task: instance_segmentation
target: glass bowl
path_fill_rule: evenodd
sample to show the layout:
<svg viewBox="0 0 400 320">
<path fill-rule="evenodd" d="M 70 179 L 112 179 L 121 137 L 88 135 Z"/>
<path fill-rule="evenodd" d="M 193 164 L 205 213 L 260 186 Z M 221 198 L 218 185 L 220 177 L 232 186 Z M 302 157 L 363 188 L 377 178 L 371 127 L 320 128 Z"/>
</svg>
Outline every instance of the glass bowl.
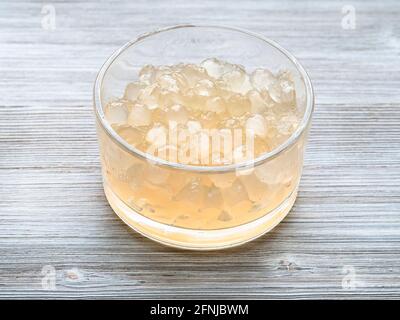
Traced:
<svg viewBox="0 0 400 320">
<path fill-rule="evenodd" d="M 313 89 L 306 71 L 292 55 L 273 41 L 243 30 L 228 27 L 214 26 L 182 25 L 167 28 L 143 35 L 120 48 L 102 66 L 95 81 L 94 100 L 98 138 L 100 147 L 104 191 L 111 206 L 118 216 L 133 229 L 145 236 L 166 245 L 185 249 L 202 250 L 220 249 L 239 245 L 261 236 L 276 226 L 289 212 L 296 198 L 303 165 L 303 156 L 314 103 Z M 274 71 L 283 69 L 290 71 L 294 79 L 297 108 L 301 116 L 300 124 L 287 140 L 271 151 L 245 162 L 218 166 L 187 165 L 158 158 L 135 148 L 117 134 L 105 118 L 104 108 L 108 102 L 124 95 L 125 88 L 128 83 L 137 80 L 140 68 L 145 65 L 169 65 L 181 63 L 199 63 L 208 58 L 216 58 L 242 65 L 250 70 L 261 67 Z"/>
</svg>

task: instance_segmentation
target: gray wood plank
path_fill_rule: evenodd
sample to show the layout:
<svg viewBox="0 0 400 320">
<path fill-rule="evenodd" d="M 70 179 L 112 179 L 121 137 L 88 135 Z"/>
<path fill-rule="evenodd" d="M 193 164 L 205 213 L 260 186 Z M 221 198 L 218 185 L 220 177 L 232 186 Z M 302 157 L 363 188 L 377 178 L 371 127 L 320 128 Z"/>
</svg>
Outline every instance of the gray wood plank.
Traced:
<svg viewBox="0 0 400 320">
<path fill-rule="evenodd" d="M 400 77 L 400 5 L 398 1 L 350 1 L 356 10 L 356 30 L 341 29 L 343 1 L 201 1 L 50 1 L 56 10 L 56 30 L 50 31 L 41 29 L 42 1 L 22 1 L 1 1 L 0 9 L 0 298 L 338 298 L 400 298 Z M 245 246 L 221 252 L 185 252 L 163 247 L 144 238 L 132 231 L 115 216 L 103 195 L 91 97 L 91 90 L 96 72 L 109 54 L 127 41 L 141 33 L 160 27 L 186 22 L 234 25 L 260 33 L 277 41 L 298 56 L 309 72 L 315 87 L 317 102 L 298 199 L 290 215 L 271 233 Z M 48 264 L 55 269 L 56 280 L 54 290 L 44 290 L 42 268 Z M 350 288 L 342 284 L 354 271 L 355 281 Z"/>
</svg>

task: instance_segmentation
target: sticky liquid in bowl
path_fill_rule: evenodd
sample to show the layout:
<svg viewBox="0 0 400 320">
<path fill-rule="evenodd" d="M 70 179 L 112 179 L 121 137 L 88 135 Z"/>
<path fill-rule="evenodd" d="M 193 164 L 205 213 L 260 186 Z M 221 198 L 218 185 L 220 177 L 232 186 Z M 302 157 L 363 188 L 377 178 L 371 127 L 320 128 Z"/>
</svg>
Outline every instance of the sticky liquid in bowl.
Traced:
<svg viewBox="0 0 400 320">
<path fill-rule="evenodd" d="M 169 162 L 193 166 L 214 167 L 247 162 L 275 149 L 287 140 L 298 127 L 302 116 L 297 103 L 295 80 L 289 71 L 272 72 L 261 67 L 248 73 L 242 66 L 211 58 L 197 64 L 183 64 L 160 66 L 146 65 L 140 70 L 137 81 L 127 84 L 124 96 L 108 103 L 104 111 L 106 119 L 121 138 L 144 154 L 150 155 L 147 159 L 130 155 L 106 136 L 102 140 L 102 154 L 105 182 L 121 200 L 137 212 L 158 222 L 191 229 L 219 229 L 240 225 L 256 219 L 275 209 L 297 189 L 302 163 L 302 139 L 275 158 L 259 165 L 229 172 L 207 173 L 177 169 L 156 164 L 153 160 L 160 158 Z"/>
</svg>

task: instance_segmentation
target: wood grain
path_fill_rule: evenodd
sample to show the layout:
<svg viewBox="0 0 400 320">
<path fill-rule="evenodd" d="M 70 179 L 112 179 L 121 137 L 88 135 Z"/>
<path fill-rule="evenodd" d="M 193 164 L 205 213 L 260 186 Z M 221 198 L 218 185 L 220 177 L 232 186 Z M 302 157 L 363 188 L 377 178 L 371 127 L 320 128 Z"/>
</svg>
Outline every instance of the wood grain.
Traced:
<svg viewBox="0 0 400 320">
<path fill-rule="evenodd" d="M 356 30 L 343 30 L 341 25 L 343 1 L 182 1 L 50 1 L 56 10 L 56 29 L 52 31 L 41 29 L 42 1 L 5 1 L 0 6 L 0 298 L 341 298 L 400 298 L 400 25 L 398 21 L 400 6 L 399 1 L 350 1 L 356 10 Z M 163 247 L 138 235 L 118 220 L 107 203 L 102 190 L 98 152 L 92 111 L 91 90 L 96 72 L 111 52 L 138 34 L 164 26 L 187 22 L 231 25 L 248 29 L 274 39 L 294 53 L 305 65 L 314 83 L 317 101 L 299 196 L 290 215 L 271 233 L 243 247 L 221 252 L 184 252 Z M 56 273 L 56 287 L 52 290 L 43 290 L 41 270 L 46 265 L 54 266 Z M 355 272 L 355 287 L 346 289 L 342 285 L 347 272 Z"/>
</svg>

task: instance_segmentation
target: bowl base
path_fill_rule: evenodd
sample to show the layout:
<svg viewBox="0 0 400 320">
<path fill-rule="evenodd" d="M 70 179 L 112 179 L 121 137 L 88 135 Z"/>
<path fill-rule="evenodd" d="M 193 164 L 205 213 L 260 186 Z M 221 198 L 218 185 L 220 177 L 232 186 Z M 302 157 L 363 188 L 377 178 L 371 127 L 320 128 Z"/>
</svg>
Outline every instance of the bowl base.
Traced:
<svg viewBox="0 0 400 320">
<path fill-rule="evenodd" d="M 134 210 L 123 202 L 112 190 L 105 181 L 104 186 L 105 194 L 110 205 L 114 211 L 126 224 L 139 233 L 148 238 L 167 246 L 189 250 L 218 250 L 238 246 L 255 239 L 268 232 L 281 222 L 291 209 L 297 196 L 297 186 L 294 190 L 279 206 L 262 217 L 248 223 L 229 228 L 213 230 L 197 230 L 178 227 L 157 222 L 142 215 Z"/>
</svg>

